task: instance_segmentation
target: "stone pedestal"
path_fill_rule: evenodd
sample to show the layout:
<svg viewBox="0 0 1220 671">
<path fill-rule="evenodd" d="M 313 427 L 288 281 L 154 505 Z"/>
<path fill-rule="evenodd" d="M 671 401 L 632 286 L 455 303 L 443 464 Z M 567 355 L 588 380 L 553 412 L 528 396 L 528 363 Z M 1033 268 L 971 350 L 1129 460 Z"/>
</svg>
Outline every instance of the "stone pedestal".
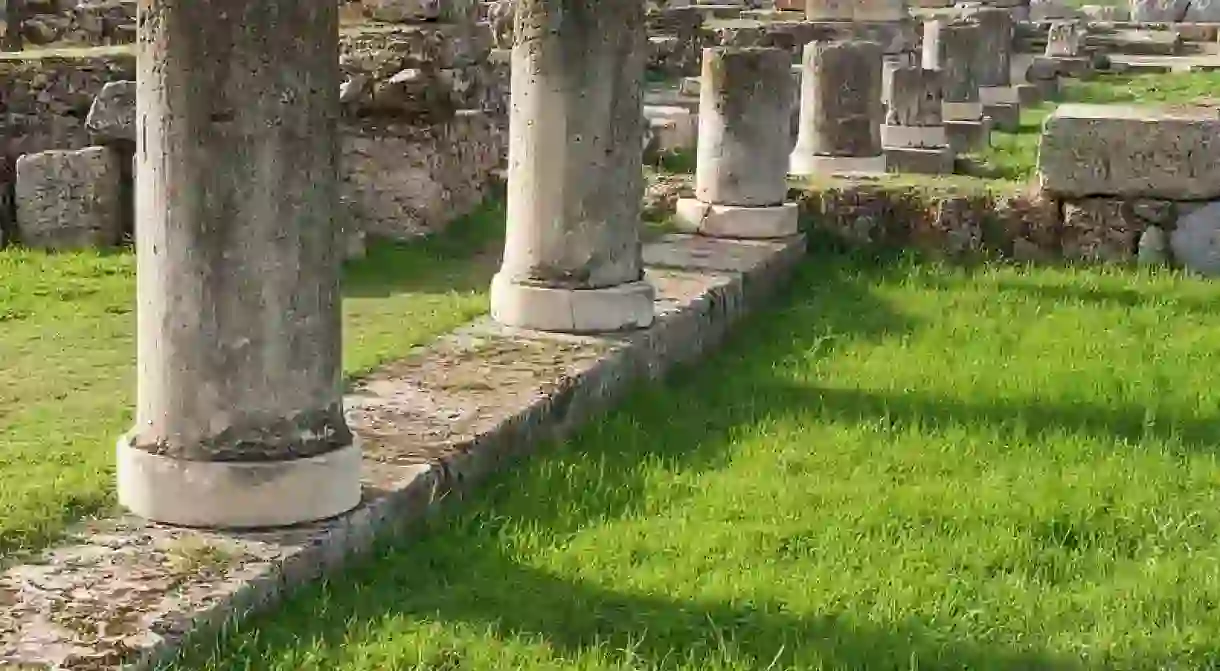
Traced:
<svg viewBox="0 0 1220 671">
<path fill-rule="evenodd" d="M 142 6 L 137 106 L 139 120 L 136 247 L 138 263 L 138 397 L 135 428 L 118 443 L 118 498 L 130 511 L 157 521 L 190 526 L 240 528 L 288 525 L 339 515 L 361 502 L 360 455 L 342 410 L 341 355 L 336 124 L 339 108 L 338 9 L 335 3 L 294 0 L 216 0 L 212 2 L 165 2 Z"/>
<path fill-rule="evenodd" d="M 775 48 L 715 48 L 704 50 L 699 125 L 695 197 L 678 201 L 676 221 L 683 230 L 716 237 L 747 238 L 787 237 L 799 233 L 797 204 L 786 202 L 787 187 L 788 124 L 792 102 L 789 52 Z"/>
<path fill-rule="evenodd" d="M 1014 37 L 1014 23 L 1011 13 L 1003 7 L 982 7 L 970 13 L 970 20 L 980 27 L 977 65 L 980 101 L 985 115 L 991 117 L 997 129 L 1007 132 L 1018 132 L 1020 124 L 1020 105 L 1018 95 L 1011 78 Z"/>
<path fill-rule="evenodd" d="M 506 244 L 503 264 L 491 287 L 492 317 L 509 326 L 559 332 L 593 332 L 645 327 L 652 323 L 654 289 L 644 280 L 639 231 L 641 223 L 643 131 L 641 108 L 641 83 L 646 56 L 643 3 L 593 2 L 586 0 L 520 0 L 517 7 L 517 32 L 513 49 Z"/>
<path fill-rule="evenodd" d="M 797 175 L 885 171 L 885 159 L 881 146 L 880 127 L 884 114 L 881 100 L 882 48 L 878 43 L 861 41 L 817 42 L 806 45 L 803 55 L 803 72 L 801 88 L 800 126 L 796 145 L 790 156 L 789 173 Z"/>
<path fill-rule="evenodd" d="M 942 93 L 941 72 L 916 66 L 892 68 L 889 80 L 888 107 L 884 123 L 881 127 L 881 139 L 890 171 L 935 174 L 952 174 L 955 155 L 949 145 L 941 115 Z"/>
<path fill-rule="evenodd" d="M 943 85 L 942 120 L 950 137 L 951 144 L 957 153 L 985 147 L 989 141 L 989 132 L 984 123 L 983 105 L 979 96 L 978 45 L 981 38 L 979 26 L 966 22 L 935 20 L 924 23 L 923 68 L 940 71 Z"/>
</svg>

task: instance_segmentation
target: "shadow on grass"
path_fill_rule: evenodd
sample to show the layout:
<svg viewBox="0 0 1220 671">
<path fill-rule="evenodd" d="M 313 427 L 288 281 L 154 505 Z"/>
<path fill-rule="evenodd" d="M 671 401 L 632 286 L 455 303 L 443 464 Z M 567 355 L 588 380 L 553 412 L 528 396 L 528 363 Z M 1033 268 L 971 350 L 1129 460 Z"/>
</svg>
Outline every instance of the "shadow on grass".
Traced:
<svg viewBox="0 0 1220 671">
<path fill-rule="evenodd" d="M 731 458 L 736 429 L 790 411 L 805 412 L 821 398 L 833 417 L 896 411 L 879 399 L 781 387 L 775 382 L 775 368 L 830 353 L 840 338 L 879 340 L 902 337 L 919 326 L 874 294 L 872 287 L 901 272 L 891 264 L 825 256 L 806 262 L 777 308 L 752 317 L 735 331 L 724 348 L 702 366 L 681 368 L 661 383 L 639 386 L 618 409 L 586 425 L 577 436 L 511 472 L 499 474 L 474 498 L 429 521 L 420 539 L 391 542 L 326 585 L 313 587 L 293 597 L 279 613 L 257 617 L 225 641 L 208 668 L 311 668 L 342 668 L 345 659 L 376 657 L 384 667 L 456 671 L 488 657 L 473 649 L 488 638 L 513 648 L 507 639 L 539 640 L 564 659 L 593 655 L 616 668 L 785 669 L 1076 669 L 1078 662 L 1042 652 L 960 640 L 931 623 L 913 619 L 880 624 L 851 616 L 849 603 L 842 611 L 811 615 L 790 612 L 783 602 L 755 600 L 689 601 L 607 585 L 603 576 L 583 579 L 542 569 L 514 557 L 508 528 L 531 529 L 556 543 L 587 526 L 641 514 L 657 471 L 695 473 L 718 468 Z M 433 635 L 422 650 L 407 644 L 397 650 L 384 638 L 407 629 L 435 625 L 467 632 L 465 639 Z M 926 411 L 999 418 L 1003 410 L 983 411 L 917 400 L 897 409 L 904 416 Z M 209 651 L 197 650 L 182 668 L 200 668 Z"/>
<path fill-rule="evenodd" d="M 441 233 L 409 242 L 372 240 L 366 258 L 344 265 L 343 292 L 345 296 L 375 298 L 404 293 L 441 294 L 484 290 L 497 266 L 504 233 L 504 208 L 502 199 L 490 199 L 472 214 L 455 220 Z M 471 260 L 478 260 L 472 269 Z"/>
</svg>

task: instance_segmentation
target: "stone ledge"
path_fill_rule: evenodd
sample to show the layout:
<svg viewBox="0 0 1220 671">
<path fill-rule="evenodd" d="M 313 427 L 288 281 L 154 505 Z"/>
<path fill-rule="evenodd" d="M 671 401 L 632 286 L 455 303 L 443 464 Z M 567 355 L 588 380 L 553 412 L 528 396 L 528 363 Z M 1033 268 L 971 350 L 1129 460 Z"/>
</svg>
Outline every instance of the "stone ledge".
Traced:
<svg viewBox="0 0 1220 671">
<path fill-rule="evenodd" d="M 567 336 L 512 330 L 484 321 L 462 328 L 362 381 L 347 400 L 349 421 L 364 443 L 364 503 L 353 512 L 329 521 L 276 531 L 225 533 L 171 528 L 128 517 L 87 523 L 31 563 L 6 567 L 0 579 L 0 667 L 89 669 L 150 668 L 172 657 L 189 638 L 212 635 L 227 622 L 278 601 L 291 588 L 314 579 L 369 548 L 377 534 L 396 532 L 434 511 L 447 497 L 464 495 L 484 477 L 546 441 L 567 434 L 622 395 L 636 380 L 656 378 L 675 364 L 697 358 L 722 340 L 731 324 L 782 285 L 805 251 L 802 237 L 778 241 L 728 241 L 673 234 L 645 247 L 648 279 L 657 286 L 656 321 L 648 330 L 605 336 Z"/>
</svg>

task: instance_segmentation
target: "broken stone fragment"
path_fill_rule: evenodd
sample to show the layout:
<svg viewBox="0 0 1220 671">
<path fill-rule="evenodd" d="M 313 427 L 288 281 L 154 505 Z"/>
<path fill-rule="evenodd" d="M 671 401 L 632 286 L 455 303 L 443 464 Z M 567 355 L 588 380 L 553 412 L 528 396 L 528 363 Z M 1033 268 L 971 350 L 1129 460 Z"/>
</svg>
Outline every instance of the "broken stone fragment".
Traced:
<svg viewBox="0 0 1220 671">
<path fill-rule="evenodd" d="M 1178 219 L 1177 225 L 1170 238 L 1170 247 L 1176 261 L 1186 268 L 1206 276 L 1220 276 L 1220 202 L 1212 202 L 1185 215 Z"/>
<path fill-rule="evenodd" d="M 118 242 L 122 232 L 120 155 L 114 150 L 104 147 L 90 147 L 79 150 L 54 150 L 24 155 L 16 161 L 15 200 L 18 230 L 21 241 L 31 247 L 61 250 L 111 246 Z"/>
<path fill-rule="evenodd" d="M 1152 266 L 1165 265 L 1168 261 L 1168 238 L 1163 228 L 1154 225 L 1147 228 L 1140 237 L 1138 245 L 1137 258 L 1138 263 L 1143 266 Z"/>
<path fill-rule="evenodd" d="M 123 141 L 133 143 L 136 139 L 136 81 L 118 81 L 105 84 L 93 102 L 86 118 L 86 127 L 96 142 L 109 143 Z"/>
</svg>

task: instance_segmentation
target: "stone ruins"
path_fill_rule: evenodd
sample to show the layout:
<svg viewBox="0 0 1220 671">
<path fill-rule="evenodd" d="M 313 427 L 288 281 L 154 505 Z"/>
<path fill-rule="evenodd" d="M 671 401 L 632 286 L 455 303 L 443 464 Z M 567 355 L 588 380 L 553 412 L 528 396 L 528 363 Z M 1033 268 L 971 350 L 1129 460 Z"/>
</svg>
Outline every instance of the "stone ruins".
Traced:
<svg viewBox="0 0 1220 671">
<path fill-rule="evenodd" d="M 1175 264 L 1209 275 L 1220 275 L 1220 111 L 1210 103 L 1156 108 L 1065 103 L 1046 120 L 1031 191 L 955 193 L 930 203 L 909 190 L 884 191 L 894 176 L 973 176 L 973 157 L 999 132 L 1019 129 L 1022 107 L 1057 95 L 1061 80 L 1124 72 L 1220 68 L 1215 13 L 1197 2 L 1076 9 L 1052 0 L 863 0 L 688 1 L 475 0 L 237 0 L 140 4 L 132 0 L 0 0 L 0 231 L 4 243 L 54 251 L 133 245 L 138 256 L 136 425 L 117 441 L 119 502 L 137 515 L 45 562 L 0 574 L 10 607 L 0 613 L 0 664 L 63 663 L 74 655 L 114 661 L 169 654 L 193 625 L 245 612 L 369 544 L 372 534 L 400 517 L 416 516 L 544 437 L 557 436 L 638 379 L 651 377 L 716 345 L 730 323 L 779 284 L 804 251 L 806 233 L 829 233 L 851 242 L 897 241 L 958 254 L 990 252 L 1020 258 Z M 451 335 L 392 373 L 379 374 L 345 397 L 340 374 L 340 273 L 343 260 L 362 255 L 366 237 L 405 241 L 436 232 L 483 202 L 507 179 L 507 228 L 501 265 L 491 284 L 491 320 Z M 292 532 L 223 536 L 244 554 L 223 585 L 190 583 L 191 593 L 123 588 L 160 571 L 145 544 L 189 533 L 148 522 L 217 530 L 276 528 L 315 521 Z M 641 225 L 646 199 L 657 198 L 645 165 L 693 154 L 693 181 L 666 202 L 677 233 L 646 244 Z M 117 647 L 62 624 L 85 584 L 109 596 L 90 602 L 90 621 L 139 610 L 151 637 Z M 476 377 L 490 395 L 473 401 L 436 382 L 439 375 Z M 62 590 L 24 591 L 30 572 L 53 572 Z M 136 579 L 105 558 L 129 556 Z"/>
</svg>

